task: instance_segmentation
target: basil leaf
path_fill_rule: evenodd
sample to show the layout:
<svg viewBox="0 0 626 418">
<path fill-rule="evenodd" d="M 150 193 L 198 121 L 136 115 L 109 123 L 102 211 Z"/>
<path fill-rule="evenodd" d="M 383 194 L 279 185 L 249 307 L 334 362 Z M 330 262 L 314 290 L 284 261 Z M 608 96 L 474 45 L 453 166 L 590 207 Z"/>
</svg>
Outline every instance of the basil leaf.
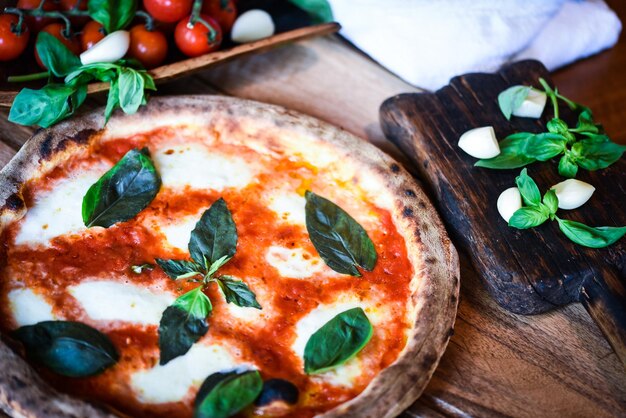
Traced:
<svg viewBox="0 0 626 418">
<path fill-rule="evenodd" d="M 597 134 L 600 131 L 599 126 L 594 123 L 593 117 L 590 110 L 588 109 L 582 111 L 579 115 L 577 124 L 576 129 L 572 130 L 572 132 Z"/>
<path fill-rule="evenodd" d="M 142 104 L 144 93 L 144 78 L 136 71 L 130 68 L 121 68 L 118 81 L 119 95 L 119 104 L 123 111 L 128 114 L 134 114 Z"/>
<path fill-rule="evenodd" d="M 524 168 L 521 172 L 519 176 L 516 177 L 516 184 L 524 201 L 526 205 L 533 206 L 537 206 L 541 201 L 541 195 L 539 190 L 536 184 L 532 178 L 527 174 L 527 169 Z"/>
<path fill-rule="evenodd" d="M 217 271 L 217 270 L 227 263 L 232 257 L 226 256 L 224 256 L 212 263 L 211 264 L 207 272 L 207 276 L 212 277 Z"/>
<path fill-rule="evenodd" d="M 522 207 L 515 212 L 510 219 L 508 225 L 515 228 L 520 229 L 526 229 L 538 226 L 544 223 L 549 217 L 545 210 L 541 207 Z"/>
<path fill-rule="evenodd" d="M 262 390 L 263 382 L 258 371 L 234 371 L 226 373 L 215 373 L 209 376 L 201 386 L 196 396 L 194 404 L 194 418 L 228 418 L 238 413 L 252 403 L 257 397 Z"/>
<path fill-rule="evenodd" d="M 327 0 L 288 0 L 302 10 L 308 13 L 311 18 L 313 24 L 332 22 L 334 20 L 333 15 L 331 7 Z"/>
<path fill-rule="evenodd" d="M 536 159 L 526 155 L 530 138 L 534 137 L 534 133 L 525 132 L 521 132 L 510 135 L 501 141 L 499 145 L 501 151 L 499 155 L 490 159 L 482 159 L 476 162 L 474 166 L 494 169 L 507 169 L 520 168 L 536 161 Z"/>
<path fill-rule="evenodd" d="M 36 125 L 46 128 L 71 115 L 78 106 L 83 102 L 86 95 L 86 86 L 76 87 L 59 84 L 49 84 L 39 90 L 25 88 L 21 90 L 15 98 L 9 114 L 9 121 L 26 126 L 32 125 Z"/>
<path fill-rule="evenodd" d="M 574 144 L 571 151 L 575 156 L 575 162 L 584 169 L 592 171 L 606 168 L 619 160 L 626 149 L 626 146 L 621 145 L 611 142 L 598 142 L 594 140 L 584 139 Z"/>
<path fill-rule="evenodd" d="M 558 134 L 562 134 L 567 133 L 569 128 L 567 124 L 562 119 L 558 118 L 554 118 L 547 123 L 547 128 L 550 133 Z"/>
<path fill-rule="evenodd" d="M 510 87 L 502 92 L 498 96 L 498 102 L 500 109 L 507 120 L 510 120 L 512 113 L 519 108 L 527 97 L 531 89 L 530 87 L 518 85 Z"/>
<path fill-rule="evenodd" d="M 306 203 L 305 207 L 306 225 L 310 238 L 315 248 L 321 257 L 330 268 L 340 273 L 361 277 L 361 273 L 356 267 L 360 267 L 368 271 L 372 271 L 377 261 L 377 254 L 373 243 L 361 225 L 342 209 L 332 202 L 309 191 L 305 191 Z"/>
<path fill-rule="evenodd" d="M 548 210 L 549 210 L 550 214 L 555 214 L 558 209 L 558 204 L 559 202 L 555 192 L 553 189 L 549 189 L 544 195 L 543 199 L 543 203 Z"/>
<path fill-rule="evenodd" d="M 578 169 L 578 165 L 571 160 L 568 153 L 560 159 L 558 167 L 558 171 L 561 176 L 569 178 L 573 178 L 576 176 Z"/>
<path fill-rule="evenodd" d="M 34 325 L 22 326 L 12 334 L 24 344 L 28 357 L 58 374 L 70 377 L 85 377 L 99 374 L 116 363 L 119 359 L 119 355 L 109 338 L 97 330 L 83 323 L 68 321 L 44 321 Z"/>
<path fill-rule="evenodd" d="M 322 372 L 340 365 L 355 356 L 370 340 L 373 334 L 373 328 L 362 308 L 358 307 L 340 313 L 324 325 L 311 336 L 307 342 L 304 352 L 304 367 L 305 373 L 310 374 Z"/>
<path fill-rule="evenodd" d="M 235 255 L 238 236 L 236 228 L 230 212 L 224 200 L 220 198 L 206 211 L 204 212 L 191 234 L 189 245 L 189 251 L 193 260 L 200 264 L 204 265 L 208 271 L 210 265 L 225 256 L 229 258 Z"/>
<path fill-rule="evenodd" d="M 161 180 L 150 158 L 148 148 L 140 150 L 135 149 L 130 151 L 113 167 L 108 171 L 95 183 L 89 189 L 83 199 L 82 212 L 84 224 L 88 227 L 96 226 L 109 227 L 118 222 L 126 221 L 133 218 L 153 200 L 161 186 Z"/>
<path fill-rule="evenodd" d="M 81 60 L 75 55 L 59 40 L 49 33 L 43 31 L 38 33 L 36 44 L 36 50 L 43 65 L 56 77 L 63 77 L 76 68 L 81 66 Z"/>
<path fill-rule="evenodd" d="M 578 222 L 556 218 L 558 222 L 560 230 L 572 241 L 580 245 L 592 248 L 602 248 L 611 245 L 621 238 L 626 234 L 626 226 L 618 227 L 610 227 L 606 226 L 600 227 L 591 227 Z"/>
<path fill-rule="evenodd" d="M 238 306 L 243 307 L 251 307 L 259 309 L 262 309 L 256 298 L 256 296 L 243 281 L 234 279 L 229 276 L 223 276 L 216 280 L 226 299 L 227 303 L 233 303 Z"/>
<path fill-rule="evenodd" d="M 160 321 L 158 333 L 159 333 L 160 363 L 162 366 L 171 360 L 188 352 L 192 345 L 208 332 L 207 316 L 212 312 L 212 306 L 210 300 L 202 291 L 202 285 L 177 298 L 172 305 L 165 310 Z"/>
<path fill-rule="evenodd" d="M 543 133 L 534 135 L 528 139 L 528 143 L 525 150 L 525 155 L 540 161 L 546 161 L 564 152 L 566 148 L 567 139 L 560 134 L 548 133 Z"/>
<path fill-rule="evenodd" d="M 145 71 L 141 70 L 143 71 L 139 71 L 139 73 L 144 80 L 144 89 L 156 91 L 156 86 L 153 77 Z"/>
<path fill-rule="evenodd" d="M 108 95 L 107 100 L 105 111 L 105 124 L 108 122 L 114 110 L 119 107 L 119 87 L 118 80 L 114 79 L 110 81 L 110 87 Z"/>
<path fill-rule="evenodd" d="M 155 261 L 170 278 L 175 279 L 180 279 L 201 275 L 202 267 L 195 263 L 195 262 L 183 260 L 170 260 L 157 258 Z"/>
<path fill-rule="evenodd" d="M 103 25 L 105 31 L 109 34 L 113 32 L 124 28 L 130 24 L 135 15 L 137 8 L 137 0 L 88 0 L 88 8 L 89 14 L 92 19 Z"/>
</svg>

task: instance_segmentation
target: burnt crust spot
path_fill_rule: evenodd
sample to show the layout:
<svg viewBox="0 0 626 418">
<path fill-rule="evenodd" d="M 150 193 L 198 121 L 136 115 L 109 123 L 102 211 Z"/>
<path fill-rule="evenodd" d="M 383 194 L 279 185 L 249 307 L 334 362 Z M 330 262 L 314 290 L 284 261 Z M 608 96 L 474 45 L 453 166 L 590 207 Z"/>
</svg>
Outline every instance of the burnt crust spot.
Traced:
<svg viewBox="0 0 626 418">
<path fill-rule="evenodd" d="M 84 129 L 72 136 L 68 136 L 62 139 L 54 146 L 54 136 L 50 133 L 46 134 L 45 138 L 41 142 L 39 146 L 39 152 L 42 159 L 47 160 L 55 153 L 65 150 L 70 144 L 74 143 L 79 145 L 87 143 L 92 136 L 97 132 L 93 129 Z"/>
<path fill-rule="evenodd" d="M 404 194 L 409 197 L 416 197 L 416 195 L 414 191 L 409 189 L 408 189 L 404 191 Z"/>
<path fill-rule="evenodd" d="M 414 216 L 414 212 L 412 208 L 408 207 L 405 207 L 403 210 L 403 216 L 409 218 Z"/>
<path fill-rule="evenodd" d="M 13 211 L 18 211 L 24 208 L 24 204 L 25 206 L 23 199 L 16 193 L 11 194 L 6 200 L 5 207 L 10 210 Z"/>
<path fill-rule="evenodd" d="M 391 171 L 394 173 L 398 173 L 400 170 L 400 168 L 398 164 L 394 163 L 393 162 L 390 166 Z"/>
<path fill-rule="evenodd" d="M 425 259 L 425 263 L 430 264 L 435 264 L 437 261 L 435 257 L 428 257 Z"/>
</svg>

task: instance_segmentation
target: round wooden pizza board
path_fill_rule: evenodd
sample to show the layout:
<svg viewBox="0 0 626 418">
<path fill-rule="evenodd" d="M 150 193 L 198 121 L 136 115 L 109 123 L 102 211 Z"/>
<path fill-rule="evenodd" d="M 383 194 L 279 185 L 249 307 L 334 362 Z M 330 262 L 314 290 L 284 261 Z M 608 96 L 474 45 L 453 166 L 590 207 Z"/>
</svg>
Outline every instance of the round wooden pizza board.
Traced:
<svg viewBox="0 0 626 418">
<path fill-rule="evenodd" d="M 397 227 L 405 239 L 414 271 L 413 293 L 410 301 L 413 327 L 409 333 L 406 346 L 396 361 L 378 374 L 361 394 L 325 413 L 322 417 L 393 417 L 398 415 L 419 397 L 432 375 L 452 335 L 459 295 L 459 265 L 457 253 L 449 239 L 438 215 L 420 186 L 397 162 L 374 146 L 340 129 L 310 117 L 275 106 L 240 99 L 216 96 L 177 96 L 154 98 L 134 116 L 117 112 L 104 129 L 103 109 L 98 109 L 36 133 L 0 173 L 0 232 L 7 223 L 27 212 L 20 193 L 22 183 L 43 169 L 55 164 L 55 156 L 75 147 L 85 147 L 96 133 L 114 126 L 149 126 L 151 121 L 175 120 L 180 117 L 211 118 L 218 114 L 232 118 L 251 118 L 270 125 L 312 135 L 341 154 L 363 165 L 363 170 L 381 181 L 394 197 L 392 214 Z M 62 393 L 63 389 L 50 387 L 9 345 L 19 352 L 21 347 L 7 336 L 3 336 L 0 345 L 0 408 L 11 416 L 30 417 L 112 417 L 121 415 L 107 408 Z"/>
</svg>

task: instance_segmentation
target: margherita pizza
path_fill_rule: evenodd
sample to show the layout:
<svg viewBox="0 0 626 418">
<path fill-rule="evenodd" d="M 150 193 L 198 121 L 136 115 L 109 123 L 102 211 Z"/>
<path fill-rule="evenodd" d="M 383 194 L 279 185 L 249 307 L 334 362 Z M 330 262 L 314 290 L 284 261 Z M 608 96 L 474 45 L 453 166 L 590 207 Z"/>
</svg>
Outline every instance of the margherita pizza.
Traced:
<svg viewBox="0 0 626 418">
<path fill-rule="evenodd" d="M 257 417 L 395 416 L 416 399 L 428 381 L 451 334 L 458 297 L 458 259 L 436 213 L 416 183 L 394 161 L 369 144 L 317 120 L 268 105 L 228 98 L 200 96 L 154 99 L 134 116 L 116 115 L 105 126 L 99 111 L 61 124 L 34 136 L 0 174 L 0 327 L 7 346 L 0 347 L 0 407 L 15 416 Z"/>
</svg>

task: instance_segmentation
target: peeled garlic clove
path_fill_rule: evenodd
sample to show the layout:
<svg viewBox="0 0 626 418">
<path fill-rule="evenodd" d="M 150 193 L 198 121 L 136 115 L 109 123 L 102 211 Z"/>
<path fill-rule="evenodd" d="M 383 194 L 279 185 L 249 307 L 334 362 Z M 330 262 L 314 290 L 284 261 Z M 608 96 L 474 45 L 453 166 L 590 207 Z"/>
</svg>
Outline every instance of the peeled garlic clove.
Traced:
<svg viewBox="0 0 626 418">
<path fill-rule="evenodd" d="M 268 37 L 274 34 L 275 26 L 270 15 L 265 11 L 258 9 L 253 9 L 241 14 L 234 23 L 231 32 L 231 40 L 237 43 L 244 43 L 254 41 Z"/>
<path fill-rule="evenodd" d="M 547 100 L 547 96 L 544 92 L 538 91 L 531 89 L 528 94 L 526 98 L 518 108 L 512 111 L 512 115 L 519 117 L 536 118 L 540 118 L 542 114 L 546 104 Z"/>
<path fill-rule="evenodd" d="M 80 54 L 80 60 L 83 65 L 95 63 L 107 63 L 114 62 L 124 57 L 129 48 L 130 40 L 129 32 L 123 30 L 119 30 L 111 33 L 87 50 Z"/>
<path fill-rule="evenodd" d="M 568 179 L 551 187 L 555 192 L 558 199 L 558 207 L 561 209 L 574 209 L 579 207 L 589 200 L 596 188 L 585 182 L 574 179 Z"/>
<path fill-rule="evenodd" d="M 500 154 L 500 148 L 492 126 L 488 126 L 486 127 L 481 127 L 470 130 L 461 135 L 458 144 L 459 147 L 468 154 L 476 158 L 487 159 L 492 158 Z"/>
<path fill-rule="evenodd" d="M 508 223 L 510 219 L 515 212 L 522 207 L 522 200 L 521 195 L 517 187 L 512 187 L 503 191 L 498 198 L 497 203 L 497 207 L 498 211 L 504 220 Z"/>
</svg>

